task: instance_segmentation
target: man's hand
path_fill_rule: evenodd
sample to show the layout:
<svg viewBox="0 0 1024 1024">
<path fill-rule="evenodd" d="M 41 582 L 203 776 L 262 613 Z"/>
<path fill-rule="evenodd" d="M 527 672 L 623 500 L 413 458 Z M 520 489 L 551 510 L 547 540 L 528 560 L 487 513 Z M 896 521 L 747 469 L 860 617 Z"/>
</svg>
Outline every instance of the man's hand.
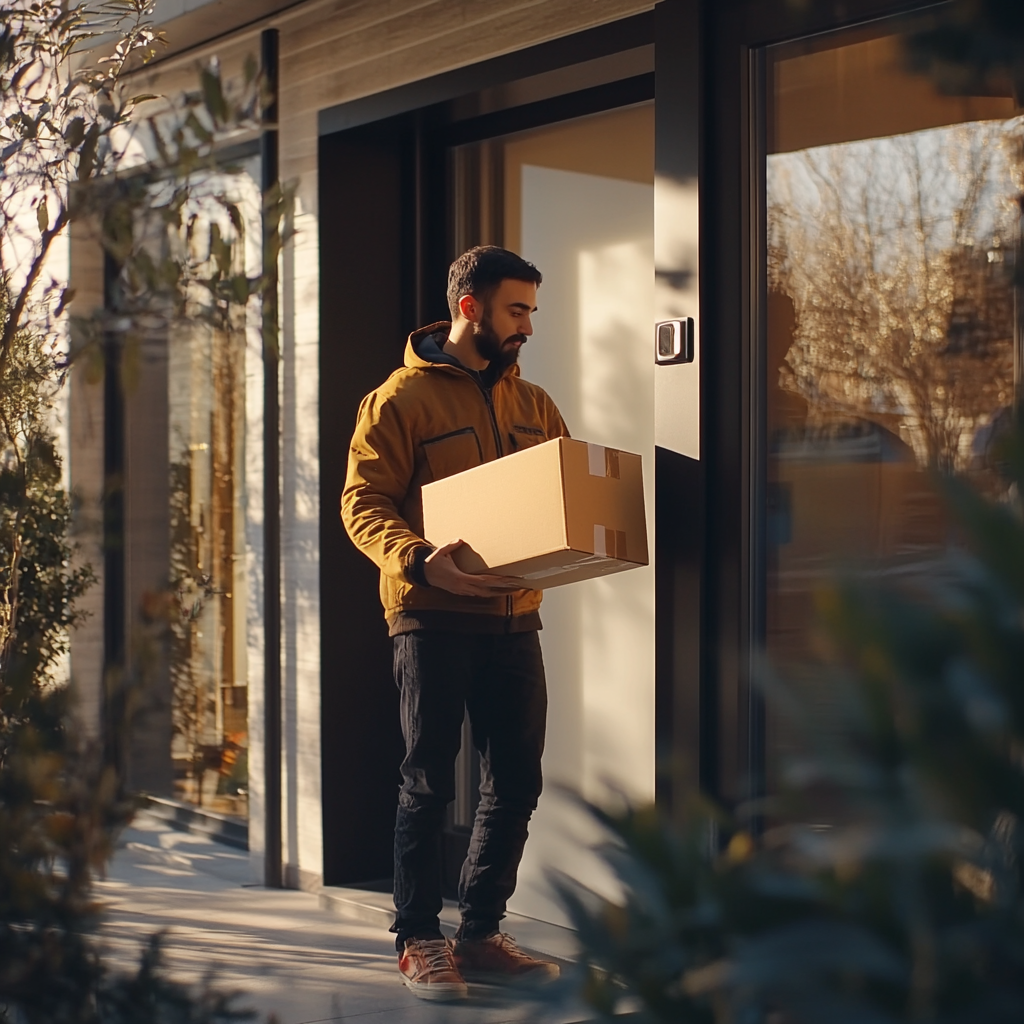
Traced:
<svg viewBox="0 0 1024 1024">
<path fill-rule="evenodd" d="M 465 542 L 459 539 L 438 548 L 424 560 L 423 569 L 427 582 L 432 586 L 462 596 L 491 597 L 524 589 L 522 581 L 515 578 L 488 574 L 468 574 L 461 571 L 454 562 L 451 554 Z"/>
</svg>

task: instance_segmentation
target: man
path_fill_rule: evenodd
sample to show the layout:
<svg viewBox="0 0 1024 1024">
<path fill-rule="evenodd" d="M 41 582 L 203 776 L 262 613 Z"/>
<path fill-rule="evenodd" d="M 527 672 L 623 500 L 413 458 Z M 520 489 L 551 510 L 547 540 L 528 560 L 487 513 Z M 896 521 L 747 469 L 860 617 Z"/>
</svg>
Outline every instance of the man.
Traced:
<svg viewBox="0 0 1024 1024">
<path fill-rule="evenodd" d="M 530 818 L 540 794 L 547 698 L 538 632 L 540 595 L 513 578 L 460 572 L 452 556 L 462 542 L 456 538 L 434 549 L 423 538 L 421 486 L 568 432 L 549 395 L 521 378 L 516 360 L 531 333 L 541 273 L 507 249 L 484 245 L 467 251 L 451 265 L 447 296 L 453 320 L 417 330 L 408 339 L 404 366 L 362 401 L 352 442 L 341 514 L 351 539 L 381 570 L 380 593 L 394 646 L 394 662 L 406 748 L 396 821 L 394 888 L 399 969 L 406 986 L 423 998 L 465 998 L 466 980 L 549 979 L 558 975 L 558 965 L 527 956 L 498 927 L 515 885 Z M 440 839 L 447 806 L 455 796 L 455 766 L 466 709 L 481 758 L 480 802 L 459 886 L 461 921 L 454 943 L 442 937 Z"/>
</svg>

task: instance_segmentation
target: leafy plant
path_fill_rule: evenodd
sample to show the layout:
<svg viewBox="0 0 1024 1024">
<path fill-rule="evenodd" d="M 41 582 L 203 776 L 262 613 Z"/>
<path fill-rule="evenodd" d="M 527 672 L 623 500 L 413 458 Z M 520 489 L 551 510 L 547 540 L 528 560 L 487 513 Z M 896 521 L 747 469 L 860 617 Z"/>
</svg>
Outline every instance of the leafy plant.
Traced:
<svg viewBox="0 0 1024 1024">
<path fill-rule="evenodd" d="M 129 726 L 130 700 L 110 700 L 126 717 L 108 722 L 107 743 L 86 741 L 76 730 L 71 694 L 59 677 L 69 629 L 81 618 L 76 603 L 92 580 L 91 569 L 75 565 L 68 532 L 71 510 L 53 434 L 52 406 L 73 360 L 96 372 L 107 358 L 116 360 L 126 383 L 146 335 L 199 319 L 221 330 L 234 329 L 245 305 L 267 287 L 264 273 L 247 273 L 236 252 L 244 240 L 241 215 L 221 184 L 234 170 L 218 165 L 215 148 L 223 133 L 256 124 L 261 86 L 252 61 L 237 86 L 224 82 L 215 63 L 201 70 L 199 88 L 173 104 L 131 91 L 131 73 L 149 60 L 159 39 L 151 24 L 153 0 L 110 0 L 100 3 L 35 0 L 0 8 L 0 1022 L 12 1024 L 218 1024 L 252 1017 L 209 985 L 193 990 L 167 979 L 156 937 L 143 950 L 137 972 L 123 976 L 107 970 L 95 933 L 102 913 L 92 894 L 92 880 L 111 855 L 114 836 L 130 819 L 134 806 L 111 760 L 111 747 Z M 93 240 L 117 272 L 109 309 L 68 313 L 74 294 L 53 270 L 57 241 L 70 229 Z M 267 217 L 278 226 L 287 212 L 288 190 L 280 189 L 265 202 Z M 265 259 L 275 261 L 285 234 L 278 229 Z M 126 672 L 126 686 L 146 671 L 143 664 Z M 157 107 L 146 120 L 138 112 L 142 102 Z"/>
<path fill-rule="evenodd" d="M 1024 430 L 1002 444 L 1001 466 L 1008 484 L 1001 499 L 986 498 L 958 479 L 939 482 L 966 541 L 920 590 L 844 581 L 821 595 L 820 607 L 830 666 L 798 679 L 768 681 L 769 696 L 802 736 L 801 752 L 786 765 L 782 794 L 748 813 L 765 815 L 771 826 L 756 840 L 747 822 L 696 799 L 681 830 L 651 807 L 613 813 L 591 808 L 609 833 L 605 856 L 623 885 L 623 900 L 610 902 L 563 879 L 562 892 L 581 936 L 586 967 L 585 995 L 593 1007 L 608 1016 L 626 992 L 641 1001 L 644 1020 L 731 1023 L 773 1020 L 805 1024 L 888 1022 L 1010 1022 L 1024 1016 L 1024 758 L 1024 530 L 1018 501 L 1024 481 Z M 727 843 L 711 842 L 719 828 Z"/>
<path fill-rule="evenodd" d="M 0 383 L 0 777 L 0 1022 L 171 1022 L 211 1024 L 252 1018 L 233 1008 L 231 998 L 207 985 L 198 994 L 167 979 L 161 965 L 159 940 L 155 938 L 143 952 L 138 973 L 132 977 L 108 972 L 92 935 L 101 917 L 91 891 L 92 879 L 109 858 L 115 833 L 128 822 L 135 807 L 97 746 L 82 743 L 73 731 L 71 696 L 54 671 L 67 648 L 68 630 L 81 619 L 76 603 L 93 579 L 90 567 L 73 565 L 68 536 L 72 505 L 61 485 L 61 467 L 49 418 L 62 373 L 59 359 L 47 343 L 23 331 L 15 335 Z"/>
<path fill-rule="evenodd" d="M 80 618 L 73 605 L 92 581 L 92 571 L 86 566 L 71 567 L 72 550 L 67 540 L 72 506 L 61 480 L 61 468 L 50 419 L 62 375 L 59 352 L 23 330 L 11 339 L 11 357 L 0 371 L 0 672 L 7 698 L 0 706 L 0 713 L 17 714 L 17 702 L 33 684 L 49 678 L 58 660 L 67 652 L 67 632 Z M 0 292 L 0 317 L 11 301 Z"/>
</svg>

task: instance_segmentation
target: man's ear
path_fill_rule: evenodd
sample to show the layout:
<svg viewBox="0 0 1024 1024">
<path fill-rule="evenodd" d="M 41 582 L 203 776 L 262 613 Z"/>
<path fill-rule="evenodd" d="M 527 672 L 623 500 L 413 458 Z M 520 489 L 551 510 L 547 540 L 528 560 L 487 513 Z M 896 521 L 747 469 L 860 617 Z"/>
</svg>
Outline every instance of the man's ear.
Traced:
<svg viewBox="0 0 1024 1024">
<path fill-rule="evenodd" d="M 458 302 L 458 307 L 460 315 L 465 319 L 478 324 L 484 307 L 471 295 L 467 294 L 462 296 Z"/>
</svg>

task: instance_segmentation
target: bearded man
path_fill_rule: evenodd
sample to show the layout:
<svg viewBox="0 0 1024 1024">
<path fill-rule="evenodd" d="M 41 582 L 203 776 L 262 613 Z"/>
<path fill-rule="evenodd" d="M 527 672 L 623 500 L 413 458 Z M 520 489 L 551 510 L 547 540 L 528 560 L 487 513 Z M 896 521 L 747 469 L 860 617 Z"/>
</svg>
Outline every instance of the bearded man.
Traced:
<svg viewBox="0 0 1024 1024">
<path fill-rule="evenodd" d="M 513 578 L 462 573 L 451 556 L 463 541 L 455 537 L 436 549 L 423 538 L 421 489 L 425 484 L 568 433 L 556 406 L 542 388 L 522 380 L 516 360 L 531 334 L 541 273 L 515 253 L 490 245 L 464 252 L 450 267 L 447 298 L 453 319 L 417 330 L 408 339 L 404 366 L 362 401 L 351 446 L 341 516 L 351 539 L 381 569 L 380 594 L 394 647 L 395 678 L 401 694 L 401 720 L 406 746 L 396 821 L 394 885 L 396 943 L 402 980 L 418 996 L 429 999 L 465 998 L 468 980 L 507 981 L 556 977 L 558 965 L 527 955 L 498 927 L 515 886 L 530 819 L 541 791 L 547 696 L 539 638 L 541 595 Z M 480 800 L 459 887 L 461 923 L 453 942 L 442 936 L 438 919 L 442 906 L 441 834 L 448 805 L 455 797 L 455 766 L 466 711 L 481 760 Z"/>
</svg>

